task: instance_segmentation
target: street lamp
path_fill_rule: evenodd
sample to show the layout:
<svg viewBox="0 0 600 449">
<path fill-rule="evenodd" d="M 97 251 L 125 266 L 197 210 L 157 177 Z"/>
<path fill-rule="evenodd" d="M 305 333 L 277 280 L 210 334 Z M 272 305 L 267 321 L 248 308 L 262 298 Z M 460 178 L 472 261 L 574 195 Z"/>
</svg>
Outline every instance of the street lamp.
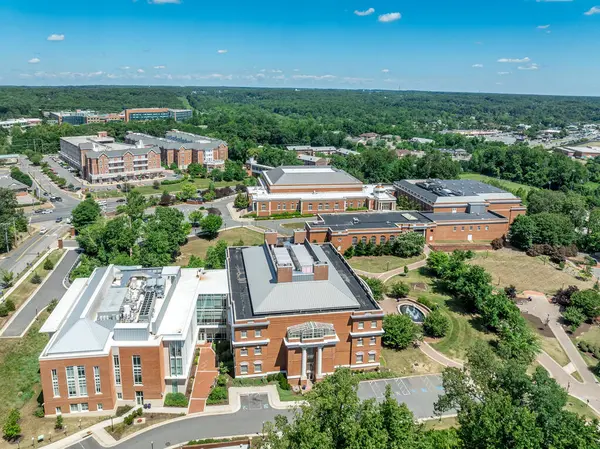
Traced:
<svg viewBox="0 0 600 449">
<path fill-rule="evenodd" d="M 154 449 L 154 443 L 155 442 L 151 441 L 151 449 Z"/>
</svg>

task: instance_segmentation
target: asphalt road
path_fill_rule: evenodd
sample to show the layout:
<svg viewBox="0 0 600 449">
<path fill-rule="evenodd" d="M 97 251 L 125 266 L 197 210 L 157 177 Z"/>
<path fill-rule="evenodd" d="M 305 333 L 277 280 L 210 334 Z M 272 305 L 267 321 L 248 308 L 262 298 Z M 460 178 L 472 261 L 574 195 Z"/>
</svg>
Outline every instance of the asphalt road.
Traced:
<svg viewBox="0 0 600 449">
<path fill-rule="evenodd" d="M 60 300 L 66 291 L 63 285 L 63 280 L 79 256 L 77 252 L 73 250 L 69 250 L 58 265 L 54 269 L 43 285 L 28 303 L 19 310 L 10 324 L 2 333 L 2 337 L 18 337 L 26 330 L 37 315 L 41 311 L 55 298 Z"/>
</svg>

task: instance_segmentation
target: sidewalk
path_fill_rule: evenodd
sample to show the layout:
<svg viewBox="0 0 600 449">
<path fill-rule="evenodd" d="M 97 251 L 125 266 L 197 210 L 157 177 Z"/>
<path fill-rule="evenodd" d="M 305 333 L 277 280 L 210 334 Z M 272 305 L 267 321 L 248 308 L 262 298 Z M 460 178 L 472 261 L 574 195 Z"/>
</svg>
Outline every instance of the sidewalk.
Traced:
<svg viewBox="0 0 600 449">
<path fill-rule="evenodd" d="M 360 275 L 378 279 L 382 280 L 382 282 L 386 282 L 393 277 L 404 273 L 404 267 L 400 267 L 381 273 L 374 273 L 356 269 L 353 270 Z M 414 270 L 426 266 L 427 260 L 431 251 L 428 245 L 425 245 L 423 253 L 426 257 L 423 259 L 408 265 L 407 266 L 409 270 Z"/>
<path fill-rule="evenodd" d="M 218 376 L 218 370 L 216 366 L 216 355 L 210 345 L 206 346 L 199 346 L 199 360 L 195 376 L 189 403 L 188 413 L 192 414 L 204 411 L 207 400 L 216 377 Z"/>
</svg>

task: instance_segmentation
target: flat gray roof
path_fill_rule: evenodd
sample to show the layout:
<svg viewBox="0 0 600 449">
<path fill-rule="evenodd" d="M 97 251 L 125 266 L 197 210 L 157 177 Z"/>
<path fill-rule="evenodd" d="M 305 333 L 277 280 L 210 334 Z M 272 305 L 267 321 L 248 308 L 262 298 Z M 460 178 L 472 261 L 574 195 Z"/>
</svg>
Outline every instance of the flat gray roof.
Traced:
<svg viewBox="0 0 600 449">
<path fill-rule="evenodd" d="M 0 188 L 6 188 L 12 190 L 24 190 L 28 189 L 28 186 L 21 182 L 16 180 L 9 176 L 0 176 Z"/>
<path fill-rule="evenodd" d="M 396 228 L 398 223 L 403 224 L 428 224 L 435 220 L 429 218 L 419 211 L 389 211 L 365 213 L 323 214 L 319 214 L 319 219 L 314 224 L 309 222 L 309 226 L 314 227 L 327 227 L 333 230 L 360 229 L 383 228 Z"/>
<path fill-rule="evenodd" d="M 480 201 L 484 201 L 486 198 L 507 199 L 517 199 L 514 195 L 502 189 L 479 181 L 463 179 L 459 180 L 448 180 L 430 179 L 421 181 L 415 180 L 403 180 L 394 182 L 394 186 L 398 189 L 412 194 L 417 197 L 421 197 L 433 203 L 437 202 L 441 198 L 454 198 L 479 197 Z"/>
<path fill-rule="evenodd" d="M 463 213 L 440 212 L 424 212 L 421 214 L 429 218 L 434 222 L 459 221 L 471 221 L 475 222 L 478 221 L 501 220 L 507 221 L 507 218 L 491 211 L 488 211 L 480 213 L 468 213 L 462 212 Z"/>
<path fill-rule="evenodd" d="M 347 310 L 378 310 L 379 306 L 367 292 L 355 274 L 330 244 L 320 245 L 309 244 L 318 260 L 328 264 L 328 279 L 317 281 L 311 280 L 277 283 L 277 274 L 268 254 L 268 249 L 265 245 L 258 247 L 233 247 L 228 249 L 228 273 L 236 319 L 247 319 L 258 316 L 273 315 L 314 313 Z"/>
<path fill-rule="evenodd" d="M 361 181 L 350 175 L 344 171 L 330 166 L 280 166 L 262 173 L 270 185 L 315 185 L 350 184 L 362 185 Z"/>
</svg>

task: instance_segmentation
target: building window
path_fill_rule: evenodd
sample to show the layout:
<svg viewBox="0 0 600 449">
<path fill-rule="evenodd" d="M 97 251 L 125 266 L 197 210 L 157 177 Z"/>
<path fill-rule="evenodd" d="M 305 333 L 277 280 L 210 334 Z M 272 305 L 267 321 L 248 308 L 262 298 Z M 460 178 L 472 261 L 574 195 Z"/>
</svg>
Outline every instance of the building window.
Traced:
<svg viewBox="0 0 600 449">
<path fill-rule="evenodd" d="M 395 239 L 395 235 L 390 235 L 389 240 L 391 242 L 393 242 Z"/>
<path fill-rule="evenodd" d="M 94 376 L 95 391 L 96 395 L 101 393 L 101 389 L 100 372 L 99 366 L 94 366 L 93 368 Z"/>
<path fill-rule="evenodd" d="M 485 231 L 488 231 L 489 230 L 489 226 L 485 226 Z"/>
<path fill-rule="evenodd" d="M 123 398 L 122 392 L 117 392 L 117 398 L 118 400 L 122 400 Z"/>
<path fill-rule="evenodd" d="M 367 242 L 367 238 L 368 237 L 365 236 L 361 237 L 361 242 L 364 244 L 368 243 Z"/>
<path fill-rule="evenodd" d="M 287 204 L 286 203 L 282 203 L 282 209 L 285 210 L 286 210 Z"/>
<path fill-rule="evenodd" d="M 376 345 L 377 341 L 377 337 L 373 336 L 374 337 L 370 337 L 370 344 L 371 346 Z"/>
<path fill-rule="evenodd" d="M 339 203 L 335 202 L 337 203 L 334 203 L 334 209 L 339 209 Z"/>
<path fill-rule="evenodd" d="M 113 355 L 113 366 L 115 381 L 115 385 L 120 386 L 121 384 L 121 377 L 120 362 L 119 355 Z"/>
<path fill-rule="evenodd" d="M 254 351 L 254 355 L 262 355 L 262 347 L 258 346 L 256 347 L 255 347 Z"/>
<path fill-rule="evenodd" d="M 52 369 L 51 372 L 52 379 L 53 393 L 54 397 L 59 397 L 60 395 L 59 389 L 58 374 L 56 369 Z"/>
<path fill-rule="evenodd" d="M 471 226 L 473 225 L 469 226 L 469 231 L 472 231 L 473 230 L 473 226 Z"/>
<path fill-rule="evenodd" d="M 380 244 L 385 244 L 386 242 L 386 238 L 385 236 L 381 236 L 380 239 Z"/>
<path fill-rule="evenodd" d="M 246 348 L 241 348 L 240 351 L 240 356 L 248 356 L 248 349 Z"/>
<path fill-rule="evenodd" d="M 261 373 L 262 371 L 262 362 L 254 362 L 254 372 L 257 373 Z"/>
<path fill-rule="evenodd" d="M 451 212 L 453 213 L 457 213 L 457 208 L 452 208 Z"/>
<path fill-rule="evenodd" d="M 355 246 L 358 242 L 358 238 L 356 237 L 352 237 L 352 245 Z"/>
<path fill-rule="evenodd" d="M 371 244 L 375 245 L 376 243 L 376 236 L 371 236 L 370 241 Z"/>
<path fill-rule="evenodd" d="M 313 205 L 314 204 L 310 203 L 308 205 L 308 210 L 311 211 L 313 210 Z"/>
<path fill-rule="evenodd" d="M 277 203 L 277 210 L 280 210 L 281 208 L 281 204 L 279 203 Z"/>
<path fill-rule="evenodd" d="M 353 203 L 351 200 L 348 204 L 348 208 L 353 208 Z"/>
<path fill-rule="evenodd" d="M 133 371 L 134 385 L 141 385 L 142 383 L 142 374 L 141 357 L 138 355 L 134 355 L 133 357 L 132 355 Z"/>
<path fill-rule="evenodd" d="M 103 405 L 102 403 L 98 403 L 97 406 L 97 411 L 103 411 Z"/>
<path fill-rule="evenodd" d="M 376 329 L 377 327 L 377 322 L 378 321 L 374 320 L 372 321 L 371 322 L 371 329 Z"/>
<path fill-rule="evenodd" d="M 260 330 L 255 330 L 255 338 L 259 338 L 262 337 L 262 331 Z"/>
<path fill-rule="evenodd" d="M 246 364 L 242 364 L 244 365 L 240 365 L 240 374 L 248 374 L 248 365 Z"/>
<path fill-rule="evenodd" d="M 61 407 L 56 407 L 55 410 L 55 414 L 57 415 L 61 415 L 62 413 Z"/>
<path fill-rule="evenodd" d="M 323 205 L 324 204 L 320 203 L 318 205 L 318 210 L 323 210 Z"/>
<path fill-rule="evenodd" d="M 240 332 L 241 337 L 242 339 L 246 339 L 247 337 L 247 331 L 244 330 Z"/>
<path fill-rule="evenodd" d="M 77 366 L 77 375 L 78 381 L 79 395 L 82 396 L 87 396 L 87 385 L 85 373 L 85 366 Z"/>
<path fill-rule="evenodd" d="M 363 353 L 357 353 L 356 356 L 356 363 L 358 364 L 362 364 L 363 362 Z"/>
<path fill-rule="evenodd" d="M 183 361 L 182 352 L 183 342 L 179 341 L 173 341 L 169 343 L 170 353 L 170 368 L 171 376 L 178 376 L 183 375 Z"/>
<path fill-rule="evenodd" d="M 265 203 L 261 203 L 261 210 L 264 211 L 266 210 L 266 205 Z"/>
<path fill-rule="evenodd" d="M 465 226 L 461 226 L 461 231 L 465 231 Z"/>
<path fill-rule="evenodd" d="M 70 411 L 71 413 L 75 413 L 79 412 L 79 408 L 78 404 L 70 404 Z"/>
<path fill-rule="evenodd" d="M 375 362 L 376 358 L 376 353 L 374 352 L 370 352 L 368 355 L 368 361 L 372 363 Z"/>
<path fill-rule="evenodd" d="M 453 226 L 453 232 L 456 232 L 457 230 L 457 226 Z"/>
<path fill-rule="evenodd" d="M 358 329 L 364 329 L 364 323 L 363 321 L 359 321 L 358 324 Z"/>
<path fill-rule="evenodd" d="M 357 341 L 357 346 L 363 346 L 363 338 L 361 337 L 362 338 L 358 338 Z"/>
<path fill-rule="evenodd" d="M 481 231 L 481 226 L 477 226 L 477 231 Z"/>
</svg>

